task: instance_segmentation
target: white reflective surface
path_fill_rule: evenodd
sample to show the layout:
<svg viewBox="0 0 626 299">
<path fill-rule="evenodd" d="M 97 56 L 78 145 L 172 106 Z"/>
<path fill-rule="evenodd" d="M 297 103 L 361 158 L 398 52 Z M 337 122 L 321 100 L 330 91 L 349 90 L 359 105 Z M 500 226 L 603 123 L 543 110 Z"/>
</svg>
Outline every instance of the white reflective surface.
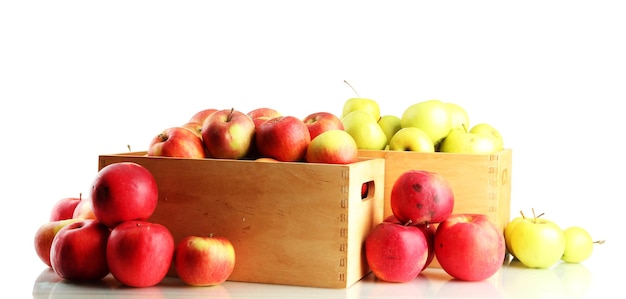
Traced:
<svg viewBox="0 0 626 299">
<path fill-rule="evenodd" d="M 454 280 L 441 269 L 428 269 L 412 281 L 405 283 L 390 283 L 378 281 L 372 273 L 347 289 L 332 289 L 235 282 L 228 281 L 220 285 L 211 287 L 191 287 L 176 278 L 167 278 L 156 286 L 145 288 L 134 288 L 122 286 L 110 275 L 98 282 L 78 284 L 60 280 L 52 270 L 41 267 L 40 272 L 35 271 L 31 273 L 32 289 L 20 291 L 32 291 L 32 298 L 216 298 L 397 298 L 595 298 L 609 290 L 619 287 L 619 277 L 610 273 L 622 261 L 612 259 L 619 245 L 608 242 L 601 247 L 596 246 L 593 256 L 583 263 L 577 264 L 560 263 L 549 269 L 529 269 L 514 261 L 507 262 L 499 271 L 487 280 L 476 282 L 466 282 Z"/>
</svg>

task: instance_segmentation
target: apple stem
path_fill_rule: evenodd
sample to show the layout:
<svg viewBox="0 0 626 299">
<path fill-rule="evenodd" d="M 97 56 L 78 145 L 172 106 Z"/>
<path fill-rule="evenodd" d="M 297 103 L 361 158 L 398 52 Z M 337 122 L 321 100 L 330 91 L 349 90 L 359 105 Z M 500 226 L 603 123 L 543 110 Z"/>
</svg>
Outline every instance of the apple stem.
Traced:
<svg viewBox="0 0 626 299">
<path fill-rule="evenodd" d="M 127 147 L 129 152 L 133 152 L 131 150 L 131 147 L 128 143 Z"/>
<path fill-rule="evenodd" d="M 360 97 L 358 93 L 352 85 L 346 80 L 344 80 L 344 83 L 348 85 L 353 91 L 356 95 L 358 97 Z"/>
<path fill-rule="evenodd" d="M 410 226 L 413 222 L 410 218 L 404 225 L 405 226 Z"/>
<path fill-rule="evenodd" d="M 524 215 L 523 211 L 520 210 L 520 213 L 523 219 L 526 219 L 525 214 Z"/>
<path fill-rule="evenodd" d="M 234 110 L 234 108 L 231 108 L 231 110 L 226 120 L 226 122 L 230 122 L 231 121 Z"/>
<path fill-rule="evenodd" d="M 600 244 L 600 245 L 605 243 L 605 240 L 596 240 L 598 241 L 594 241 L 593 243 Z"/>
</svg>

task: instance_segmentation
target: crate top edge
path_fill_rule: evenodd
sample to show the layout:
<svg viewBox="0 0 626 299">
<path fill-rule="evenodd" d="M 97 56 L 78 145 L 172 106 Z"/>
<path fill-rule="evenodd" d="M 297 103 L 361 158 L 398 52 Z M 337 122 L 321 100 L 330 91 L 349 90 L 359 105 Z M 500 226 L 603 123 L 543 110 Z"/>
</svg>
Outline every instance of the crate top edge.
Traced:
<svg viewBox="0 0 626 299">
<path fill-rule="evenodd" d="M 255 164 L 259 163 L 266 164 L 293 165 L 302 165 L 318 167 L 353 167 L 365 163 L 371 163 L 371 161 L 382 161 L 379 163 L 384 163 L 384 158 L 372 157 L 358 157 L 358 161 L 353 163 L 345 164 L 318 163 L 304 162 L 303 161 L 297 162 L 276 162 L 256 161 L 253 159 L 226 159 L 204 158 L 185 158 L 175 157 L 153 156 L 147 156 L 147 151 L 133 151 L 135 152 L 130 152 L 110 154 L 101 154 L 97 157 L 100 159 L 105 158 L 126 158 L 141 159 L 164 160 L 200 161 L 203 163 L 209 163 L 213 162 L 222 163 L 248 163 Z"/>
</svg>

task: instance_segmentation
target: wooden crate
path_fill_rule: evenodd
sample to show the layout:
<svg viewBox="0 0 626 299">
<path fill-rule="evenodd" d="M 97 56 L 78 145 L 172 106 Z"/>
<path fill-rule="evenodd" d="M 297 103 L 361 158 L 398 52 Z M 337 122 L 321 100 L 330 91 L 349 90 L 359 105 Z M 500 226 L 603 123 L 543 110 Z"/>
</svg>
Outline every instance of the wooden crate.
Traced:
<svg viewBox="0 0 626 299">
<path fill-rule="evenodd" d="M 151 171 L 157 182 L 159 190 L 159 202 L 155 212 L 149 221 L 160 223 L 169 228 L 177 242 L 187 235 L 221 235 L 230 239 L 236 251 L 236 267 L 228 280 L 277 284 L 333 288 L 346 288 L 359 280 L 370 272 L 363 251 L 363 241 L 372 228 L 383 220 L 384 159 L 362 159 L 358 162 L 346 165 L 317 164 L 311 163 L 263 162 L 240 160 L 186 159 L 145 156 L 145 151 L 115 155 L 99 155 L 99 169 L 110 164 L 125 161 L 136 162 Z M 371 188 L 365 199 L 361 198 L 361 185 L 367 182 Z M 171 267 L 169 275 L 176 275 Z"/>
<path fill-rule="evenodd" d="M 392 214 L 390 206 L 390 195 L 392 187 L 398 177 L 406 171 L 413 169 L 432 171 L 440 173 L 449 181 L 455 196 L 455 204 L 453 213 L 475 213 L 486 214 L 502 231 L 510 219 L 511 170 L 512 162 L 512 149 L 505 149 L 492 154 L 476 154 L 426 153 L 399 151 L 360 150 L 360 157 L 368 157 L 385 158 L 385 164 L 384 217 Z"/>
</svg>

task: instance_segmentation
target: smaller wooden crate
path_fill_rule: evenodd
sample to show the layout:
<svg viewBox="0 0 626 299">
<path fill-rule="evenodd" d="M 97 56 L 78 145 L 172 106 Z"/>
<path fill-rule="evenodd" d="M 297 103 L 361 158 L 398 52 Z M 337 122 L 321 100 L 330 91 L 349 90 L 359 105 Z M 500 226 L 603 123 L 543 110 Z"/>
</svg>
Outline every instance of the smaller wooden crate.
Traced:
<svg viewBox="0 0 626 299">
<path fill-rule="evenodd" d="M 159 203 L 150 221 L 163 224 L 172 232 L 176 242 L 188 235 L 206 236 L 210 234 L 224 236 L 231 240 L 236 252 L 236 266 L 229 280 L 238 281 L 334 288 L 346 288 L 370 273 L 363 250 L 363 241 L 374 226 L 382 221 L 383 213 L 384 159 L 363 158 L 358 162 L 346 165 L 206 159 L 186 159 L 145 156 L 145 151 L 114 155 L 99 155 L 99 170 L 109 164 L 126 161 L 138 163 L 151 171 L 157 182 L 159 190 Z M 364 200 L 361 195 L 362 183 L 367 183 L 371 188 Z M 176 275 L 171 267 L 169 275 Z"/>
<path fill-rule="evenodd" d="M 373 157 L 385 159 L 385 195 L 384 216 L 386 217 L 392 214 L 390 203 L 391 190 L 396 180 L 402 173 L 413 169 L 430 171 L 440 173 L 448 180 L 455 195 L 455 204 L 453 213 L 473 213 L 486 214 L 495 225 L 502 231 L 510 219 L 511 170 L 512 164 L 512 149 L 505 149 L 492 154 L 476 154 L 428 153 L 397 151 L 360 150 L 360 157 Z"/>
</svg>

